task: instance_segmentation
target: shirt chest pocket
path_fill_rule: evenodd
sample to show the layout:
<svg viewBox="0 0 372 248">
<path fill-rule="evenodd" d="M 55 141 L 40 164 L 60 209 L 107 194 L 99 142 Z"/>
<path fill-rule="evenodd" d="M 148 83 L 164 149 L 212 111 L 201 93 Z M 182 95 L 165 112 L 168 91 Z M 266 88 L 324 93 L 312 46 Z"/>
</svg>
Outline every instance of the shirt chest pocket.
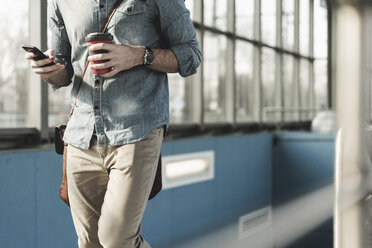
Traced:
<svg viewBox="0 0 372 248">
<path fill-rule="evenodd" d="M 123 14 L 126 16 L 132 16 L 140 14 L 145 12 L 146 8 L 146 3 L 145 5 L 144 1 L 138 0 L 129 0 L 122 4 L 121 5 L 117 10 L 119 14 Z"/>
<path fill-rule="evenodd" d="M 121 5 L 117 10 L 117 12 L 115 15 L 115 36 L 119 39 L 120 43 L 126 44 L 137 45 L 142 45 L 145 33 L 145 28 L 147 19 L 145 14 L 147 7 L 143 1 L 139 0 L 128 0 Z"/>
</svg>

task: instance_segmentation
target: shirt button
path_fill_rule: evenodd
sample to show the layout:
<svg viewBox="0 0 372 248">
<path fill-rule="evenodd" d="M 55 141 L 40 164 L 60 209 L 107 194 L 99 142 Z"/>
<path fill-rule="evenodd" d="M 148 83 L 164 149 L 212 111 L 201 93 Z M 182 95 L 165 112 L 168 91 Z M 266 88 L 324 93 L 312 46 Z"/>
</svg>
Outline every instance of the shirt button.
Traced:
<svg viewBox="0 0 372 248">
<path fill-rule="evenodd" d="M 100 108 L 98 106 L 94 106 L 94 109 L 97 110 Z"/>
<path fill-rule="evenodd" d="M 132 7 L 131 6 L 127 8 L 127 11 L 130 12 L 132 11 Z"/>
<path fill-rule="evenodd" d="M 95 86 L 99 86 L 100 82 L 97 78 L 95 81 Z"/>
<path fill-rule="evenodd" d="M 100 4 L 99 6 L 100 8 L 104 8 L 106 6 L 104 4 Z"/>
</svg>

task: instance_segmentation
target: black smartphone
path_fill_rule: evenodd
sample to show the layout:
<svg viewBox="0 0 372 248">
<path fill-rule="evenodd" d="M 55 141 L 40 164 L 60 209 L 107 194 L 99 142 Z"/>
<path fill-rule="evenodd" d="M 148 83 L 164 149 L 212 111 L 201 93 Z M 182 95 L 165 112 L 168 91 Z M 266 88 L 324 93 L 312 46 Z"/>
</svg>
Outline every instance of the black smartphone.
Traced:
<svg viewBox="0 0 372 248">
<path fill-rule="evenodd" d="M 47 59 L 48 57 L 41 51 L 36 47 L 34 46 L 22 45 L 22 47 L 25 51 L 34 53 L 35 55 L 34 60 L 38 60 Z M 50 63 L 42 66 L 42 67 L 51 66 L 55 64 L 56 63 L 52 62 Z"/>
</svg>

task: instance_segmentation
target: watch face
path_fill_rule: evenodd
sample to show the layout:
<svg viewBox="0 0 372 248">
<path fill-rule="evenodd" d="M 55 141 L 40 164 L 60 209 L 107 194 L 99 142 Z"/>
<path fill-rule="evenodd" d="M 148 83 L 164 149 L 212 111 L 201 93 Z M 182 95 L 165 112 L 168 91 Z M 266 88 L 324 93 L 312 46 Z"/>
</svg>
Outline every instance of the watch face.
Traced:
<svg viewBox="0 0 372 248">
<path fill-rule="evenodd" d="M 149 65 L 152 64 L 152 63 L 154 59 L 154 55 L 152 50 L 148 48 L 146 48 L 145 57 L 144 55 L 145 61 L 144 60 L 145 64 Z"/>
</svg>

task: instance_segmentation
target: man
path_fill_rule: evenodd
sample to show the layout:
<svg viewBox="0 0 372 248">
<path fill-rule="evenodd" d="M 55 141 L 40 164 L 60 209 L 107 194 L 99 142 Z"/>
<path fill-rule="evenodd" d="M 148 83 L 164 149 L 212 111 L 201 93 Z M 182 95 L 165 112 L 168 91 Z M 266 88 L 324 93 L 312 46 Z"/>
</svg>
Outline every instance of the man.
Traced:
<svg viewBox="0 0 372 248">
<path fill-rule="evenodd" d="M 105 63 L 90 65 L 91 69 L 111 68 L 111 72 L 95 77 L 89 68 L 83 80 L 78 96 L 77 104 L 64 135 L 64 141 L 68 143 L 67 175 L 70 206 L 80 248 L 94 248 L 98 247 L 113 248 L 151 247 L 140 235 L 140 225 L 154 179 L 165 127 L 169 124 L 168 109 L 169 99 L 167 73 L 179 72 L 182 77 L 194 74 L 201 61 L 201 54 L 192 22 L 183 0 L 123 0 L 108 26 L 108 31 L 113 37 L 113 44 L 98 44 L 87 46 L 85 38 L 88 34 L 99 30 L 115 0 L 49 0 L 49 25 L 52 35 L 52 49 L 45 52 L 49 59 L 37 61 L 32 60 L 33 54 L 27 53 L 26 58 L 30 60 L 33 70 L 56 88 L 69 85 L 73 81 L 72 96 L 75 96 L 87 56 L 90 61 L 109 60 Z M 88 49 L 92 51 L 107 50 L 107 53 L 88 56 Z M 52 61 L 57 62 L 54 66 L 41 67 Z"/>
</svg>

